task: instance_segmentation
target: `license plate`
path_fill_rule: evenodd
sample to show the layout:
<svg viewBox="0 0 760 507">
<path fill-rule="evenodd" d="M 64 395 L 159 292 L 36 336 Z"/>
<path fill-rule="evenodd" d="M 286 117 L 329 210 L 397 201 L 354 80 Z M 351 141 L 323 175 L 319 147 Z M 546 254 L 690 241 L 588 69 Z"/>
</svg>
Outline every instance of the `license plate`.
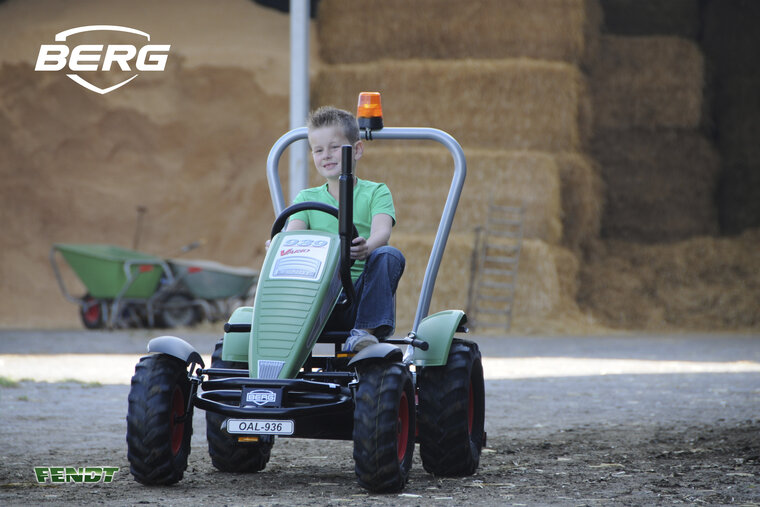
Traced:
<svg viewBox="0 0 760 507">
<path fill-rule="evenodd" d="M 243 434 L 260 435 L 264 434 L 275 435 L 292 435 L 294 432 L 294 420 L 262 420 L 240 419 L 229 419 L 227 422 L 227 431 L 232 434 Z"/>
</svg>

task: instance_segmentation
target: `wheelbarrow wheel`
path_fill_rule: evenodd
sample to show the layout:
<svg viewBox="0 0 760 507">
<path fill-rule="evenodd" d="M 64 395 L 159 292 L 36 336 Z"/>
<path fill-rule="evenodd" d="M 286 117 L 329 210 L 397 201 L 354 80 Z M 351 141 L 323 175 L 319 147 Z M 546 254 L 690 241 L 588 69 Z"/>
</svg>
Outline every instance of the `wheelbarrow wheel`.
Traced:
<svg viewBox="0 0 760 507">
<path fill-rule="evenodd" d="M 192 406 L 188 406 L 190 387 L 185 363 L 163 353 L 142 358 L 136 366 L 128 398 L 127 433 L 128 458 L 132 475 L 138 482 L 148 485 L 169 485 L 181 480 L 187 466 L 192 432 Z"/>
<path fill-rule="evenodd" d="M 269 461 L 273 444 L 273 437 L 262 435 L 257 442 L 238 443 L 235 439 L 224 432 L 221 427 L 226 417 L 206 410 L 206 430 L 209 454 L 214 467 L 223 472 L 240 473 L 253 473 L 264 469 Z M 222 339 L 216 345 L 212 355 L 211 368 L 248 369 L 247 363 L 239 362 L 231 362 L 222 360 Z"/>
<path fill-rule="evenodd" d="M 462 340 L 453 340 L 447 362 L 444 366 L 422 368 L 417 377 L 419 390 L 419 432 L 420 452 L 424 469 L 437 476 L 471 476 L 478 469 L 480 453 L 485 442 L 484 422 L 485 406 L 485 394 L 481 354 L 476 343 Z"/>
<path fill-rule="evenodd" d="M 411 374 L 404 365 L 392 363 L 390 364 L 374 364 L 359 370 L 359 382 L 354 413 L 354 427 L 353 431 L 355 471 L 359 485 L 373 492 L 397 492 L 402 490 L 407 482 L 412 463 L 415 441 L 415 423 L 414 392 Z"/>
<path fill-rule="evenodd" d="M 192 303 L 192 299 L 189 295 L 182 293 L 169 295 L 161 304 L 158 315 L 158 321 L 161 326 L 167 328 L 186 327 L 194 325 L 199 319 L 199 313 L 196 307 Z"/>
<path fill-rule="evenodd" d="M 87 293 L 83 298 L 83 304 L 80 305 L 79 312 L 81 320 L 85 328 L 90 329 L 100 329 L 104 327 L 105 321 L 102 308 L 102 302 L 94 298 Z"/>
</svg>

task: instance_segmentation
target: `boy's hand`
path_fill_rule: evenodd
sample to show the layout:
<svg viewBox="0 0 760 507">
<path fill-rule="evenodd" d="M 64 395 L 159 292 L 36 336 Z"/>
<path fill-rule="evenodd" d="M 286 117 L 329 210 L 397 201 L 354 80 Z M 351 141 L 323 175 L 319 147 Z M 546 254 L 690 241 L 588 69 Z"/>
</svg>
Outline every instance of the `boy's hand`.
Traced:
<svg viewBox="0 0 760 507">
<path fill-rule="evenodd" d="M 369 247 L 365 238 L 361 236 L 359 236 L 352 241 L 352 245 L 350 251 L 351 255 L 351 259 L 360 260 L 364 260 L 368 257 L 369 253 Z"/>
</svg>

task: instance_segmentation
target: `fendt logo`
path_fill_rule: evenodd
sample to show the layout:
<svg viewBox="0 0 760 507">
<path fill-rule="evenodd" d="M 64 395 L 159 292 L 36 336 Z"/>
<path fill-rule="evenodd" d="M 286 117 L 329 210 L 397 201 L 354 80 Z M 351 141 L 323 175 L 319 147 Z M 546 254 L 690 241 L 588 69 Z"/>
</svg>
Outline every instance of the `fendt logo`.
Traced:
<svg viewBox="0 0 760 507">
<path fill-rule="evenodd" d="M 136 71 L 164 71 L 171 45 L 155 44 L 145 44 L 140 47 L 130 44 L 80 44 L 71 48 L 65 44 L 42 44 L 36 62 L 35 71 L 59 71 L 67 67 L 71 72 L 67 76 L 80 85 L 99 94 L 106 94 L 127 84 L 139 75 Z M 127 27 L 111 25 L 90 25 L 69 29 L 56 34 L 55 41 L 64 43 L 70 36 L 86 32 L 108 31 L 113 32 L 123 32 L 138 35 L 150 42 L 150 35 L 142 31 Z M 116 84 L 103 88 L 99 87 L 85 79 L 77 73 L 99 71 L 105 72 L 115 71 L 117 66 L 119 71 L 133 74 Z M 134 59 L 134 70 L 130 64 Z"/>
</svg>

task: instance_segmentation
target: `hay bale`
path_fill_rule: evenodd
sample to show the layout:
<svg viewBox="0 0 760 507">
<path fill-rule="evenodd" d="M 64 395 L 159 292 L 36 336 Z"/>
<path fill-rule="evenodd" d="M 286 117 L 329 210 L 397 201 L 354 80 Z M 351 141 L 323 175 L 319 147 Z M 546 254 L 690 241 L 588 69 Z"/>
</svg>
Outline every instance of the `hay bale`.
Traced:
<svg viewBox="0 0 760 507">
<path fill-rule="evenodd" d="M 420 295 L 420 291 L 435 235 L 431 233 L 424 234 L 394 232 L 389 243 L 402 251 L 406 259 L 406 267 L 396 294 L 396 305 L 397 317 L 396 334 L 406 334 L 412 327 Z M 448 309 L 466 309 L 471 273 L 470 269 L 474 242 L 474 234 L 462 233 L 452 233 L 449 237 L 436 281 L 430 307 L 429 314 Z"/>
<path fill-rule="evenodd" d="M 606 242 L 601 246 L 602 254 L 581 267 L 581 286 L 578 296 L 580 307 L 589 310 L 606 325 L 619 328 L 656 330 L 688 329 L 706 331 L 760 329 L 760 269 L 760 229 L 753 229 L 736 238 L 697 237 L 671 244 L 649 245 L 617 241 Z"/>
<path fill-rule="evenodd" d="M 719 159 L 711 145 L 699 134 L 688 131 L 669 130 L 657 131 L 631 130 L 627 131 L 604 131 L 595 137 L 593 152 L 602 169 L 602 175 L 605 185 L 605 208 L 602 218 L 602 237 L 648 242 L 671 241 L 697 235 L 717 233 L 717 212 L 714 201 L 719 165 Z"/>
<path fill-rule="evenodd" d="M 719 223 L 721 232 L 725 234 L 737 234 L 748 228 L 760 226 L 760 178 L 760 164 L 754 165 L 724 165 L 721 172 L 718 190 Z"/>
<path fill-rule="evenodd" d="M 358 63 L 386 58 L 391 59 L 428 58 L 438 59 L 523 57 L 577 63 L 592 58 L 601 19 L 601 10 L 597 0 L 482 0 L 478 2 L 462 2 L 458 0 L 365 0 L 359 9 L 352 0 L 323 0 L 319 6 L 318 29 L 321 58 L 328 63 Z"/>
<path fill-rule="evenodd" d="M 135 107 L 113 104 L 112 99 L 83 91 L 61 75 L 35 72 L 30 64 L 0 66 L 0 131 L 9 133 L 0 142 L 0 220 L 3 230 L 0 260 L 0 280 L 15 294 L 0 311 L 0 326 L 78 325 L 76 307 L 66 302 L 58 290 L 47 258 L 52 242 L 110 243 L 130 247 L 135 230 L 136 205 L 148 206 L 138 250 L 165 255 L 197 239 L 206 238 L 201 256 L 231 265 L 256 265 L 256 257 L 263 258 L 264 242 L 273 219 L 264 169 L 268 148 L 287 127 L 287 97 L 268 94 L 258 88 L 252 72 L 238 69 L 168 67 L 160 79 L 135 80 L 148 97 L 166 104 L 162 114 L 171 111 L 172 122 L 163 123 L 142 112 L 143 103 Z M 42 322 L 35 307 L 53 307 Z M 206 206 L 221 202 L 245 205 Z M 233 234 L 234 230 L 247 230 L 247 234 Z"/>
<path fill-rule="evenodd" d="M 699 36 L 701 22 L 699 0 L 624 0 L 601 0 L 604 17 L 604 31 L 613 34 L 632 36 L 653 35 L 669 35 L 695 39 Z"/>
<path fill-rule="evenodd" d="M 721 231 L 725 233 L 737 233 L 748 227 L 760 226 L 760 156 L 760 96 L 757 91 L 760 87 L 760 78 L 725 77 L 720 79 L 716 88 L 715 113 L 718 146 L 723 164 L 719 186 L 718 197 Z"/>
<path fill-rule="evenodd" d="M 715 118 L 717 133 L 717 142 L 724 164 L 731 165 L 755 166 L 760 165 L 760 122 L 760 74 L 758 77 L 748 78 L 737 77 L 731 78 L 723 78 L 717 83 L 715 91 Z"/>
<path fill-rule="evenodd" d="M 699 126 L 702 111 L 704 62 L 699 48 L 694 42 L 673 37 L 631 37 L 603 36 L 598 61 L 592 68 L 590 82 L 595 128 L 631 128 L 635 127 L 654 128 L 668 127 L 679 128 L 695 128 Z"/>
<path fill-rule="evenodd" d="M 485 225 L 489 203 L 525 206 L 524 236 L 541 239 L 554 244 L 558 243 L 563 234 L 560 219 L 560 186 L 557 166 L 552 155 L 538 152 L 475 149 L 466 151 L 468 170 L 453 229 L 458 232 L 472 232 L 476 227 Z M 397 230 L 408 232 L 429 232 L 436 231 L 449 189 L 453 172 L 453 161 L 447 150 L 439 147 L 397 147 L 373 143 L 365 143 L 365 154 L 358 166 L 359 177 L 385 182 L 392 191 L 398 220 Z"/>
<path fill-rule="evenodd" d="M 560 291 L 561 287 L 554 256 L 549 245 L 539 240 L 528 240 L 523 241 L 518 270 L 517 284 L 513 311 L 514 315 L 521 315 L 544 316 L 548 315 L 560 305 L 561 300 Z"/>
<path fill-rule="evenodd" d="M 556 314 L 566 315 L 578 310 L 574 302 L 578 266 L 577 257 L 569 250 L 537 240 L 528 239 L 523 242 L 518 273 L 513 316 L 525 319 L 548 318 Z M 471 289 L 473 254 L 475 239 L 474 234 L 458 233 L 450 235 L 437 279 L 429 313 L 449 309 L 465 309 L 468 301 L 468 294 Z M 404 333 L 411 328 L 419 297 L 419 292 L 435 234 L 394 233 L 390 242 L 405 254 L 407 265 L 397 291 L 397 334 Z"/>
<path fill-rule="evenodd" d="M 562 227 L 563 235 L 561 244 L 577 253 L 587 245 L 589 241 L 599 237 L 602 212 L 604 200 L 604 186 L 595 162 L 586 156 L 576 153 L 566 153 L 555 155 L 555 160 L 558 166 L 561 186 Z"/>
<path fill-rule="evenodd" d="M 576 316 L 579 312 L 575 299 L 579 262 L 577 256 L 567 249 L 538 240 L 527 239 L 523 241 L 519 262 L 513 311 L 514 321 L 534 322 L 538 319 L 564 319 L 570 316 Z M 482 314 L 478 320 L 500 323 L 498 316 Z M 497 302 L 494 307 L 490 302 L 481 302 L 481 308 L 500 308 Z M 513 280 L 495 278 L 490 274 L 489 280 L 497 282 L 509 282 Z M 483 289 L 492 291 L 491 295 L 500 296 L 499 289 Z"/>
<path fill-rule="evenodd" d="M 706 0 L 703 10 L 702 46 L 712 67 L 719 76 L 753 76 L 758 77 L 760 73 L 760 62 L 757 55 L 757 50 L 760 45 L 760 32 L 758 28 L 760 21 L 760 2 L 752 0 Z"/>
<path fill-rule="evenodd" d="M 313 86 L 311 103 L 315 105 L 330 104 L 354 111 L 359 92 L 367 90 L 382 92 L 386 126 L 432 126 L 449 132 L 465 146 L 548 151 L 578 151 L 589 137 L 588 101 L 584 77 L 577 67 L 564 63 L 517 59 L 444 62 L 431 60 L 383 61 L 371 64 L 347 64 L 330 66 L 322 69 Z"/>
</svg>

